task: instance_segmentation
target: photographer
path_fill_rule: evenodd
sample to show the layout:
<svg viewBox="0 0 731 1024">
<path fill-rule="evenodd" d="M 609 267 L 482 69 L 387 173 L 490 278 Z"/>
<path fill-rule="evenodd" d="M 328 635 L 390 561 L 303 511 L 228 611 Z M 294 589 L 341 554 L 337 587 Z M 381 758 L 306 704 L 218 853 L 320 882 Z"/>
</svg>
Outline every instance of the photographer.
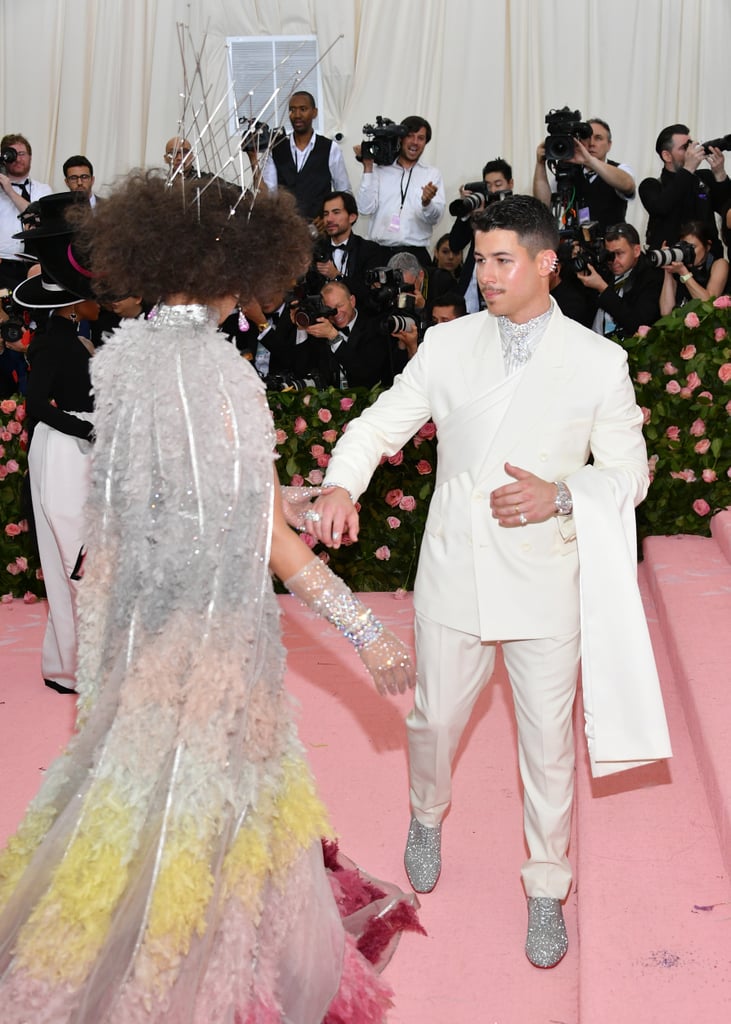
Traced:
<svg viewBox="0 0 731 1024">
<path fill-rule="evenodd" d="M 19 217 L 31 202 L 52 193 L 50 185 L 29 178 L 33 151 L 29 142 L 22 134 L 6 134 L 0 141 L 0 287 L 6 287 L 11 290 L 25 278 L 29 263 L 23 259 L 23 242 L 12 237 L 23 229 Z"/>
<path fill-rule="evenodd" d="M 649 247 L 657 249 L 680 237 L 681 224 L 691 220 L 699 220 L 707 224 L 712 236 L 712 250 L 715 256 L 723 256 L 723 251 L 718 236 L 714 213 L 719 213 L 731 199 L 731 182 L 726 173 L 723 153 L 717 146 L 695 142 L 690 138 L 688 127 L 682 123 L 665 127 L 657 137 L 655 149 L 663 164 L 660 178 L 643 179 L 639 187 L 640 198 L 649 215 L 645 242 Z M 710 169 L 697 169 L 705 159 Z"/>
<path fill-rule="evenodd" d="M 366 155 L 362 157 L 363 173 L 357 196 L 357 205 L 361 213 L 371 216 L 369 238 L 381 245 L 383 261 L 395 252 L 412 252 L 425 267 L 430 264 L 429 245 L 433 227 L 441 218 L 446 203 L 442 176 L 439 170 L 422 162 L 421 157 L 432 135 L 431 126 L 423 117 L 413 115 L 402 119 L 401 126 L 407 130 L 400 142 L 398 155 L 391 165 L 379 165 Z M 362 145 L 353 147 L 357 158 L 361 159 Z"/>
<path fill-rule="evenodd" d="M 712 251 L 712 237 L 708 226 L 699 221 L 690 221 L 681 227 L 680 242 L 686 245 L 681 247 L 685 258 L 681 260 L 674 260 L 664 267 L 664 278 L 660 299 L 660 312 L 663 317 L 692 299 L 706 300 L 717 297 L 724 292 L 728 280 L 729 264 L 725 258 L 715 258 Z"/>
<path fill-rule="evenodd" d="M 550 207 L 557 188 L 556 180 L 549 182 L 547 167 L 552 163 L 558 165 L 575 192 L 572 203 L 572 208 L 579 223 L 597 221 L 602 234 L 607 225 L 625 221 L 628 201 L 636 195 L 634 173 L 629 165 L 608 160 L 608 154 L 612 145 L 611 131 L 607 122 L 594 116 L 584 123 L 585 140 L 574 136 L 571 154 L 559 160 L 547 160 L 545 139 L 537 148 L 532 194 Z M 565 116 L 568 108 L 552 112 L 546 118 L 550 133 L 562 127 L 560 115 Z M 569 135 L 573 130 L 574 122 L 565 121 Z"/>
<path fill-rule="evenodd" d="M 334 190 L 326 195 L 322 205 L 321 216 L 325 237 L 317 240 L 313 257 L 314 267 L 322 279 L 322 284 L 331 281 L 342 281 L 356 297 L 361 307 L 367 302 L 369 290 L 365 280 L 365 272 L 380 264 L 380 249 L 376 244 L 355 233 L 352 229 L 358 217 L 358 208 L 352 193 Z"/>
<path fill-rule="evenodd" d="M 593 263 L 589 263 L 584 272 L 577 274 L 577 280 L 592 292 L 598 309 L 592 326 L 595 332 L 605 336 L 617 335 L 621 338 L 632 336 L 641 325 L 651 325 L 660 317 L 659 300 L 662 283 L 662 273 L 651 265 L 641 249 L 639 236 L 635 228 L 627 222 L 609 226 L 605 234 L 605 246 L 609 271 L 605 278 Z"/>
<path fill-rule="evenodd" d="M 304 342 L 309 351 L 311 366 L 324 387 L 371 387 L 388 379 L 388 342 L 378 331 L 375 324 L 357 309 L 355 297 L 343 282 L 325 284 L 320 293 L 326 316 L 319 317 L 304 328 L 312 343 Z"/>
<path fill-rule="evenodd" d="M 450 246 L 461 249 L 469 245 L 468 252 L 463 264 L 459 279 L 459 289 L 464 295 L 468 313 L 476 312 L 483 308 L 483 304 L 475 276 L 474 241 L 471 219 L 472 213 L 484 209 L 488 201 L 505 198 L 513 193 L 513 175 L 511 166 L 504 158 L 499 157 L 486 163 L 482 169 L 483 189 L 470 188 L 471 182 L 460 187 L 460 200 L 469 200 L 460 209 L 458 200 L 450 205 L 450 211 L 456 218 L 449 236 Z"/>
</svg>

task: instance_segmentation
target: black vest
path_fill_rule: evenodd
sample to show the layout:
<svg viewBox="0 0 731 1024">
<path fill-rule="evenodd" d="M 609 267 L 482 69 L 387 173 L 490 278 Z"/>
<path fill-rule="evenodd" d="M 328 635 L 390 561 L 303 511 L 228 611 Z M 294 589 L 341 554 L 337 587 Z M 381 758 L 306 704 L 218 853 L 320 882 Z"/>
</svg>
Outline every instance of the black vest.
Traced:
<svg viewBox="0 0 731 1024">
<path fill-rule="evenodd" d="M 325 195 L 331 191 L 331 179 L 329 163 L 331 140 L 316 134 L 314 146 L 301 170 L 297 172 L 296 165 L 292 156 L 289 136 L 271 150 L 272 158 L 276 167 L 278 184 L 286 188 L 294 194 L 299 211 L 304 217 L 310 220 L 320 216 Z"/>
<path fill-rule="evenodd" d="M 583 180 L 579 185 L 580 200 L 579 207 L 589 207 L 590 219 L 598 222 L 603 233 L 607 226 L 617 224 L 625 221 L 627 206 L 627 199 L 620 197 L 614 188 L 597 175 L 591 181 L 582 173 Z M 619 166 L 615 161 L 606 161 L 613 166 Z"/>
</svg>

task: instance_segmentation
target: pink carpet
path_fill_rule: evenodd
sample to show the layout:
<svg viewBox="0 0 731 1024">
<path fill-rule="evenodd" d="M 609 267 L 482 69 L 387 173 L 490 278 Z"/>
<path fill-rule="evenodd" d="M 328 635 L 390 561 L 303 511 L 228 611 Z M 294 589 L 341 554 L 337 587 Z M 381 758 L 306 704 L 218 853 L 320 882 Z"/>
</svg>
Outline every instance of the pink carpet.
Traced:
<svg viewBox="0 0 731 1024">
<path fill-rule="evenodd" d="M 698 704 L 713 707 L 711 718 L 728 737 L 730 700 L 719 664 L 690 680 L 676 648 L 680 642 L 689 666 L 712 661 L 708 648 L 729 650 L 725 632 L 696 592 L 698 563 L 687 580 L 688 607 L 701 599 L 698 614 L 706 630 L 701 650 L 681 636 L 664 596 L 669 574 L 678 593 L 688 572 L 682 560 L 673 574 L 661 568 L 674 553 L 661 548 L 642 566 L 643 588 L 668 709 L 675 755 L 671 763 L 592 783 L 582 747 L 578 763 L 575 833 L 570 854 L 577 877 L 565 909 L 571 950 L 555 971 L 537 971 L 524 958 L 525 903 L 518 872 L 524 855 L 519 784 L 509 690 L 503 669 L 479 701 L 455 769 L 454 806 L 444 825 L 444 871 L 436 891 L 422 898 L 421 918 L 429 936 L 405 935 L 386 973 L 398 996 L 390 1024 L 709 1024 L 731 1020 L 731 889 L 718 836 L 731 786 L 731 745 L 719 750 L 687 713 L 688 691 L 695 691 Z M 290 652 L 288 684 L 301 703 L 300 730 L 344 850 L 374 875 L 407 885 L 401 858 L 408 819 L 404 720 L 410 697 L 382 699 L 376 694 L 356 655 L 330 629 L 289 598 L 283 598 L 285 641 Z M 49 760 L 61 749 L 72 727 L 74 700 L 45 689 L 37 667 L 46 606 L 16 603 L 0 606 L 0 766 L 3 782 L 0 809 L 0 842 L 15 827 Z M 383 593 L 365 597 L 378 613 L 404 639 L 411 640 L 412 603 Z M 730 579 L 706 578 L 705 591 L 726 593 L 712 613 L 729 618 Z M 694 539 L 712 565 L 718 555 L 719 543 Z M 705 784 L 710 778 L 718 793 L 709 804 Z M 660 595 L 661 616 L 651 595 Z"/>
</svg>

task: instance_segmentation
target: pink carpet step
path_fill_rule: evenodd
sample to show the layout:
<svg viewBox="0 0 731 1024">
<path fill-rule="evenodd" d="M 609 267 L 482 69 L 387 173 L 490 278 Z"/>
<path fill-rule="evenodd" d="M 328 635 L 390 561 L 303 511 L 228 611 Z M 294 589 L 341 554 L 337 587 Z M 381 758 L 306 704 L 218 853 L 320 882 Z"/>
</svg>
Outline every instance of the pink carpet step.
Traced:
<svg viewBox="0 0 731 1024">
<path fill-rule="evenodd" d="M 731 874 L 731 647 L 731 509 L 714 516 L 711 538 L 689 536 L 653 537 L 645 541 L 645 567 L 651 592 L 657 608 L 660 626 L 679 690 L 688 727 L 701 771 L 725 859 L 726 870 Z"/>
</svg>

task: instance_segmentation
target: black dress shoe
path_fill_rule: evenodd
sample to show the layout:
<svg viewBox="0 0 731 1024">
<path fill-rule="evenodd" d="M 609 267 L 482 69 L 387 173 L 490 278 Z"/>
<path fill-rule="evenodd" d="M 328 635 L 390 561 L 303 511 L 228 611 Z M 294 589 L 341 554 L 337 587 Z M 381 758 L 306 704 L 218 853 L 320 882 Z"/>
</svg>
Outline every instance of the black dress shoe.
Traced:
<svg viewBox="0 0 731 1024">
<path fill-rule="evenodd" d="M 64 694 L 77 694 L 77 690 L 73 688 L 69 688 L 53 680 L 44 678 L 45 685 L 59 693 Z"/>
</svg>

